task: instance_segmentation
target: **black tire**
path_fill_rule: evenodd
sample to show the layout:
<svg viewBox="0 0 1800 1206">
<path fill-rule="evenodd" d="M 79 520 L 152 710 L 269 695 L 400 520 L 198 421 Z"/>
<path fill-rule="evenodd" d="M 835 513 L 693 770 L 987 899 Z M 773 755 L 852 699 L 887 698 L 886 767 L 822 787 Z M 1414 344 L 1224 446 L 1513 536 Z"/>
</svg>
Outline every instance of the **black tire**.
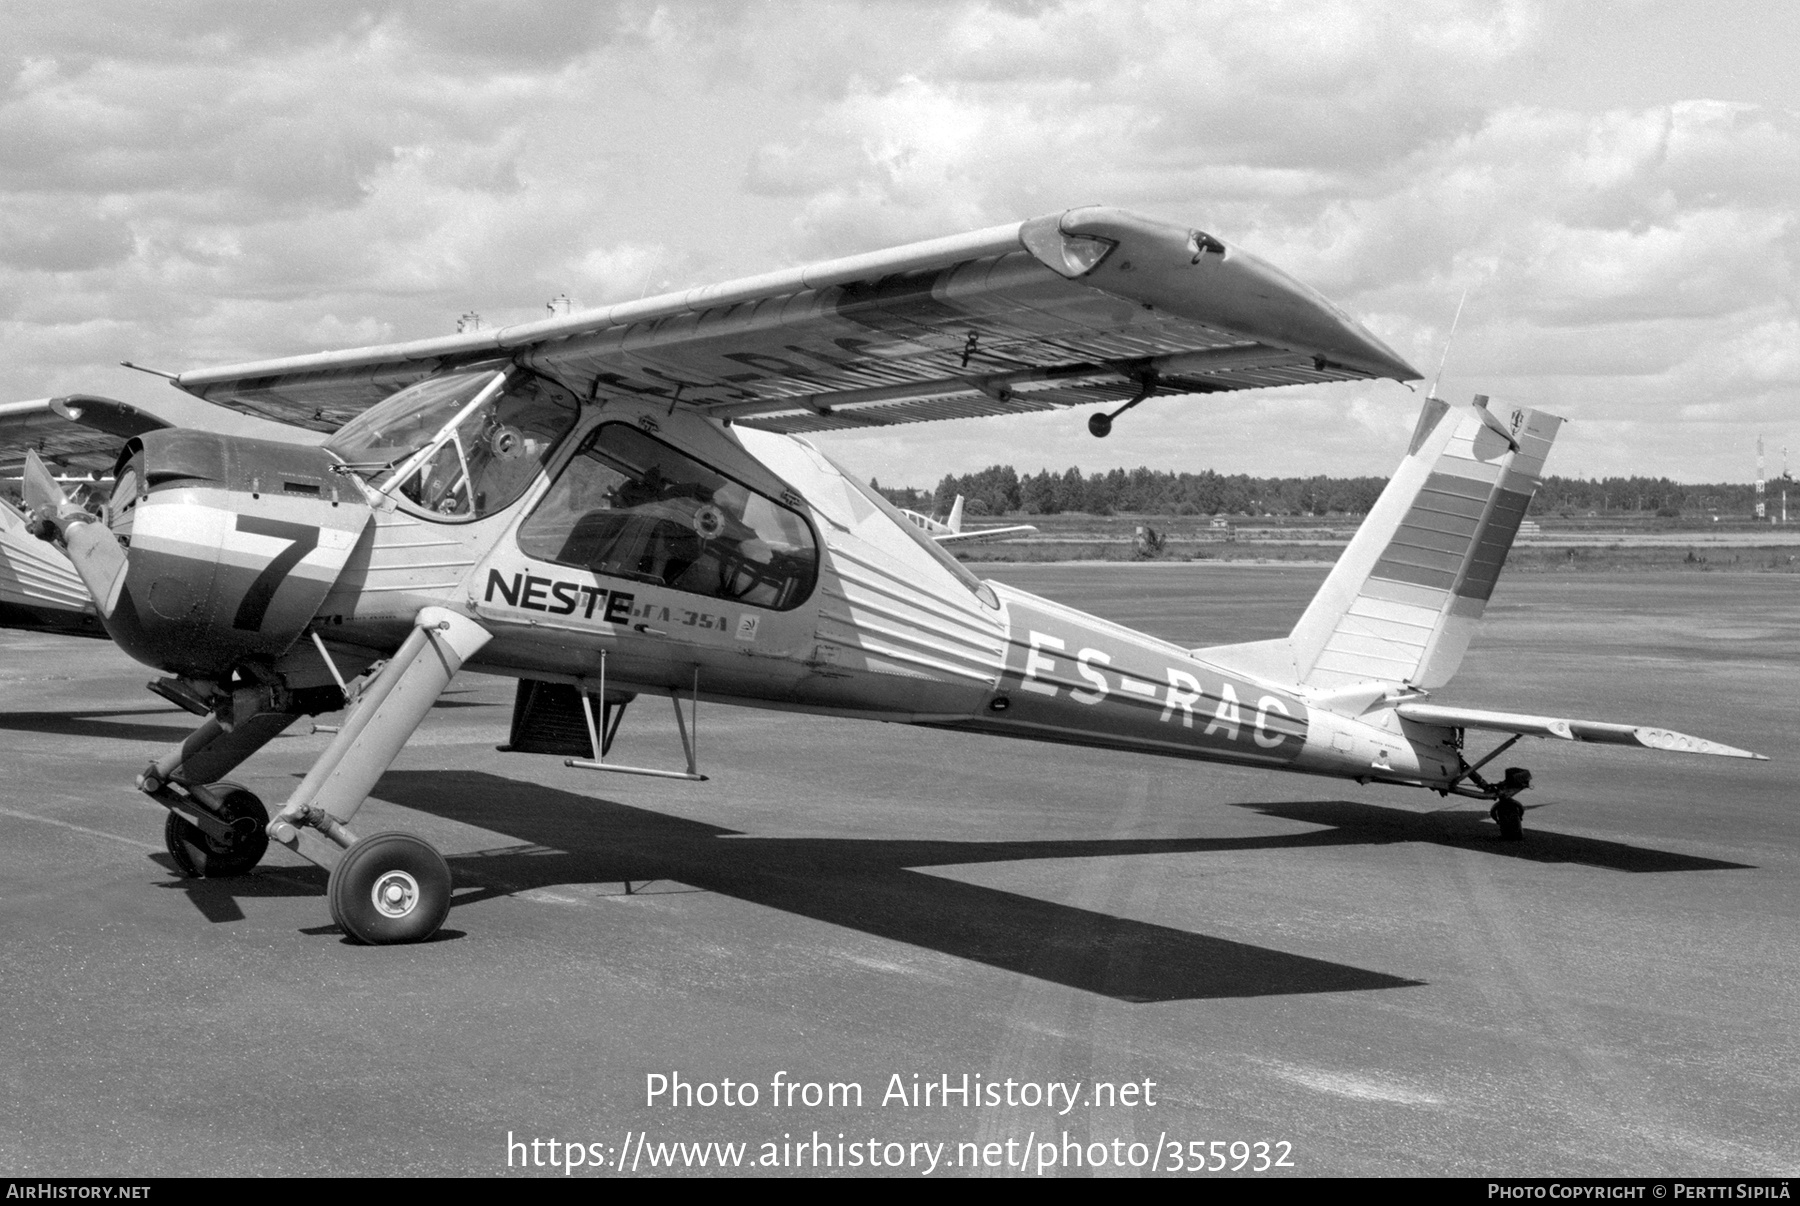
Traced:
<svg viewBox="0 0 1800 1206">
<path fill-rule="evenodd" d="M 1522 824 L 1525 808 L 1513 797 L 1503 797 L 1496 801 L 1489 813 L 1499 828 L 1501 840 L 1518 841 L 1523 839 Z"/>
<path fill-rule="evenodd" d="M 224 819 L 233 826 L 233 834 L 227 839 L 214 838 L 173 812 L 168 813 L 165 825 L 165 845 L 172 858 L 183 873 L 190 877 L 227 877 L 245 875 L 258 864 L 267 851 L 269 840 L 266 830 L 270 818 L 261 800 L 254 793 L 234 784 L 220 783 L 210 789 L 220 795 Z"/>
<path fill-rule="evenodd" d="M 408 834 L 385 833 L 367 836 L 350 847 L 328 880 L 328 899 L 333 920 L 354 940 L 371 946 L 425 941 L 437 932 L 447 916 L 451 901 L 452 877 L 446 862 L 430 844 Z"/>
</svg>

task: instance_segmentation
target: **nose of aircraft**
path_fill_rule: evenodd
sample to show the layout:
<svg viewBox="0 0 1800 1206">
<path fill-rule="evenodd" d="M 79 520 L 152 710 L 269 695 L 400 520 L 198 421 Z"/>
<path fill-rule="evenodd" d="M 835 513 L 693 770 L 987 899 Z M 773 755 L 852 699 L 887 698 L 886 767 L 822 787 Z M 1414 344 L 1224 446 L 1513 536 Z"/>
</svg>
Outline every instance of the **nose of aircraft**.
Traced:
<svg viewBox="0 0 1800 1206">
<path fill-rule="evenodd" d="M 1066 235 L 1105 239 L 1118 245 L 1083 281 L 1225 331 L 1285 348 L 1375 377 L 1412 380 L 1422 376 L 1394 350 L 1322 294 L 1260 258 L 1204 232 L 1157 221 L 1109 207 L 1086 207 L 1065 212 L 1059 226 Z"/>
</svg>

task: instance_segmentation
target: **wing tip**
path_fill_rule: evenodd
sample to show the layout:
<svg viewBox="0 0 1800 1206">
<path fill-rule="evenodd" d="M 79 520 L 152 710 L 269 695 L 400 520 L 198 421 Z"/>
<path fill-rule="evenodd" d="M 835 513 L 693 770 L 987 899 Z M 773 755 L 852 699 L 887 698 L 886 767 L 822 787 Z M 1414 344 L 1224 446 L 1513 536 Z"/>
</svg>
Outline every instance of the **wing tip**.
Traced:
<svg viewBox="0 0 1800 1206">
<path fill-rule="evenodd" d="M 1667 752 L 1688 753 L 1769 761 L 1767 756 L 1712 740 L 1670 730 L 1646 726 L 1633 728 L 1632 734 L 1642 746 Z"/>
</svg>

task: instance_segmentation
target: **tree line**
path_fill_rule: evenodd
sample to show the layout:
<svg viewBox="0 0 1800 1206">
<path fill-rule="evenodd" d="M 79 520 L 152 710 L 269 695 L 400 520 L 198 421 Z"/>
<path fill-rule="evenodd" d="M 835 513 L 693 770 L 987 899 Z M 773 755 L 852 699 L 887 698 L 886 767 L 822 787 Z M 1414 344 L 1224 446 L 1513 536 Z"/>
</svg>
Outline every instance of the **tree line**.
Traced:
<svg viewBox="0 0 1800 1206">
<path fill-rule="evenodd" d="M 965 497 L 965 513 L 979 515 L 1085 513 L 1103 515 L 1118 513 L 1158 515 L 1365 515 L 1387 483 L 1386 477 L 1266 477 L 1121 468 L 1085 474 L 1073 467 L 1059 474 L 1046 469 L 1023 477 L 1012 466 L 994 465 L 967 475 L 946 474 L 933 491 L 909 487 L 881 490 L 895 505 L 940 516 L 948 513 L 958 493 Z M 1666 478 L 1616 477 L 1593 479 L 1548 477 L 1529 510 L 1532 515 L 1614 513 L 1750 515 L 1754 510 L 1754 487 L 1748 483 L 1681 484 Z M 1782 482 L 1769 482 L 1768 497 L 1772 513 L 1778 512 Z M 1792 501 L 1800 511 L 1800 491 Z"/>
</svg>

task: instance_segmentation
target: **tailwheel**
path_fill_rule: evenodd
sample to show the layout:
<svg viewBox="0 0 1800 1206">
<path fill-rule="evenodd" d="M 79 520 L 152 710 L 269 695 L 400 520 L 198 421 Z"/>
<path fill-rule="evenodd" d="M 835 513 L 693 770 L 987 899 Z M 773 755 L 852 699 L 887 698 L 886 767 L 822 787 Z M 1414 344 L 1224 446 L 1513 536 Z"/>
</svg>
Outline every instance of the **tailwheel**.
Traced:
<svg viewBox="0 0 1800 1206">
<path fill-rule="evenodd" d="M 378 945 L 425 941 L 435 933 L 448 915 L 453 878 L 445 860 L 430 844 L 408 834 L 385 833 L 368 836 L 351 845 L 329 877 L 328 897 L 332 918 L 354 941 Z"/>
<path fill-rule="evenodd" d="M 189 877 L 228 877 L 246 874 L 258 864 L 266 852 L 269 841 L 266 830 L 270 817 L 261 800 L 253 793 L 235 784 L 219 783 L 210 789 L 220 800 L 219 815 L 231 828 L 231 835 L 222 838 L 209 835 L 173 812 L 168 813 L 165 825 L 165 846 L 180 870 Z"/>
<path fill-rule="evenodd" d="M 1499 828 L 1501 840 L 1516 841 L 1522 840 L 1522 821 L 1525 809 L 1516 798 L 1509 796 L 1501 796 L 1493 805 L 1489 813 Z"/>
</svg>

